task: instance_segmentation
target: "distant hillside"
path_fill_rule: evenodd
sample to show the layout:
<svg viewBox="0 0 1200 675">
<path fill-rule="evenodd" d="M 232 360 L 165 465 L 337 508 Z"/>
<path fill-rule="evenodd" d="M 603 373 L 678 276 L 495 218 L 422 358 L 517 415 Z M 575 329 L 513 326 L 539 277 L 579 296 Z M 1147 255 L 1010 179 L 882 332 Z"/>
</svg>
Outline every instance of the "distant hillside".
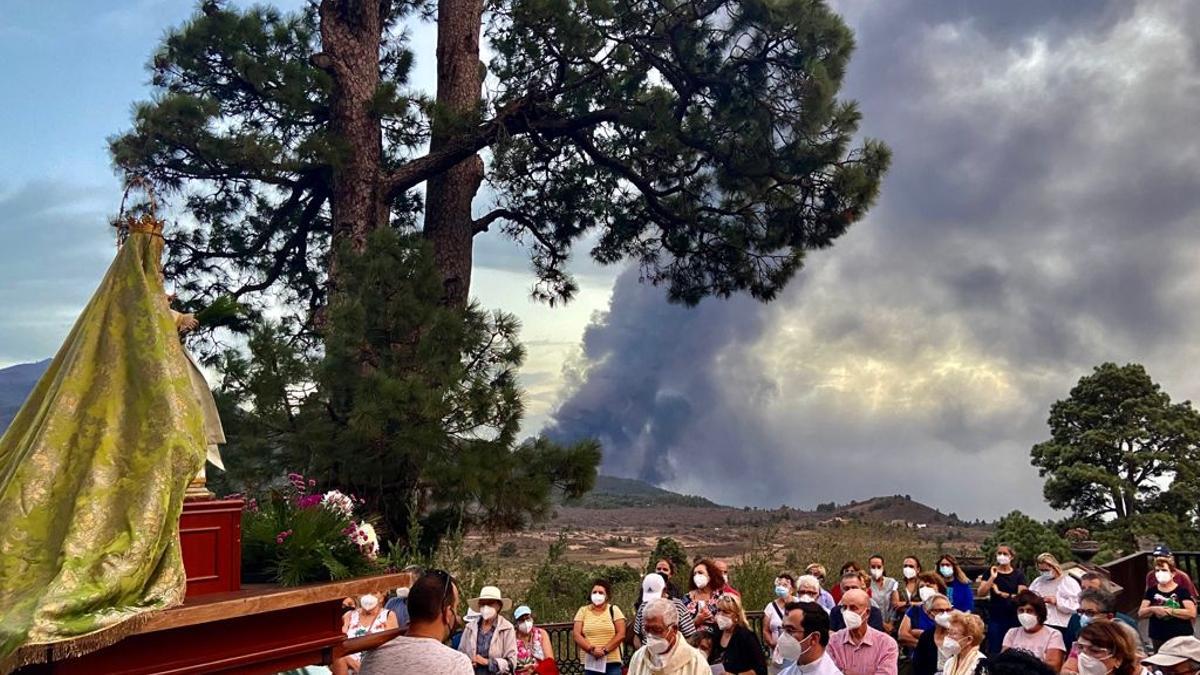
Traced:
<svg viewBox="0 0 1200 675">
<path fill-rule="evenodd" d="M 0 434 L 6 429 L 33 388 L 50 363 L 49 359 L 41 362 L 29 364 L 21 364 L 0 370 Z"/>
<path fill-rule="evenodd" d="M 884 497 L 878 497 L 842 505 L 831 503 L 817 505 L 816 513 L 819 517 L 828 518 L 838 517 L 863 521 L 881 521 L 886 522 L 902 520 L 910 523 L 939 524 L 956 524 L 960 522 L 956 514 L 945 514 L 934 508 L 913 500 L 907 495 L 895 495 Z"/>
<path fill-rule="evenodd" d="M 567 502 L 571 506 L 584 508 L 603 509 L 653 507 L 717 507 L 720 506 L 703 497 L 680 494 L 656 487 L 639 480 L 600 475 L 597 479 L 594 489 L 580 499 Z"/>
</svg>

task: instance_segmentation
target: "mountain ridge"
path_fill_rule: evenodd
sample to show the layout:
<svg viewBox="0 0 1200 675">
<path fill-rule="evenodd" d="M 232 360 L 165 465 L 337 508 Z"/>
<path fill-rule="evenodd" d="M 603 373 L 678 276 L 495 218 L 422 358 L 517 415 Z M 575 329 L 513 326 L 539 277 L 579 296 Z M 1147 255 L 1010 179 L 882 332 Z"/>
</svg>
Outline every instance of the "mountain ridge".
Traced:
<svg viewBox="0 0 1200 675">
<path fill-rule="evenodd" d="M 50 363 L 50 358 L 33 363 L 24 363 L 0 369 L 0 435 L 6 429 L 38 381 L 45 372 Z"/>
</svg>

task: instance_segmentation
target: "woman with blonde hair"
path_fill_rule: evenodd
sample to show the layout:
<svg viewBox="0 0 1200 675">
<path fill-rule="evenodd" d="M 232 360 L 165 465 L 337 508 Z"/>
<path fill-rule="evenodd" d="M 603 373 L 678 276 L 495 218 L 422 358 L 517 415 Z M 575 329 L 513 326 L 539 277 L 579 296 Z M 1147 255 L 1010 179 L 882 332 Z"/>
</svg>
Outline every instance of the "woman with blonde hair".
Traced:
<svg viewBox="0 0 1200 675">
<path fill-rule="evenodd" d="M 949 622 L 941 649 L 947 656 L 942 675 L 971 675 L 975 672 L 980 662 L 986 659 L 981 649 L 985 629 L 981 618 L 977 615 L 955 611 L 950 614 Z"/>
<path fill-rule="evenodd" d="M 1044 624 L 1060 631 L 1065 631 L 1073 615 L 1079 608 L 1079 596 L 1082 590 L 1078 582 L 1071 576 L 1063 573 L 1060 563 L 1054 555 L 1048 552 L 1038 555 L 1036 559 L 1039 575 L 1029 585 L 1028 590 L 1042 597 L 1045 601 L 1047 608 L 1047 618 Z"/>
<path fill-rule="evenodd" d="M 732 594 L 724 594 L 717 599 L 714 615 L 714 621 L 719 632 L 714 636 L 712 649 L 709 658 L 709 663 L 723 666 L 724 672 L 733 675 L 767 675 L 767 665 L 763 650 L 747 619 L 739 597 Z"/>
</svg>

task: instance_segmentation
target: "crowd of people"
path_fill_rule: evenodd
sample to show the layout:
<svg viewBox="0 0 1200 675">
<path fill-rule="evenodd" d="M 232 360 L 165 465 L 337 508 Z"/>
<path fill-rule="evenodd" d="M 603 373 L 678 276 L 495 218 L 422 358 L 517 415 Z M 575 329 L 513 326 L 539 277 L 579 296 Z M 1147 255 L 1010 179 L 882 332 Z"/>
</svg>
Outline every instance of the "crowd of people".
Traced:
<svg viewBox="0 0 1200 675">
<path fill-rule="evenodd" d="M 724 561 L 700 558 L 691 567 L 686 589 L 675 588 L 673 563 L 660 559 L 642 581 L 641 593 L 628 615 L 613 602 L 610 583 L 598 579 L 573 619 L 573 653 L 590 675 L 634 675 L 966 675 L 1006 673 L 1092 675 L 1175 675 L 1200 673 L 1200 640 L 1194 637 L 1196 614 L 1195 586 L 1189 576 L 1175 566 L 1170 550 L 1159 546 L 1136 619 L 1118 611 L 1106 578 L 1096 572 L 1072 575 L 1048 552 L 1036 556 L 1037 576 L 1029 581 L 1015 563 L 1016 551 L 1001 545 L 989 570 L 972 581 L 952 555 L 942 555 L 928 572 L 916 556 L 903 558 L 898 576 L 889 576 L 885 558 L 873 555 L 865 568 L 849 561 L 826 589 L 826 568 L 815 562 L 798 575 L 781 570 L 774 580 L 774 599 L 763 608 L 761 630 L 755 631 Z M 551 642 L 529 606 L 513 607 L 497 586 L 488 586 L 466 601 L 470 611 L 460 620 L 460 591 L 450 574 L 429 570 L 384 607 L 382 597 L 364 596 L 346 615 L 344 628 L 350 637 L 400 626 L 406 633 L 377 648 L 335 664 L 336 674 L 391 675 L 410 673 L 549 675 L 559 672 Z M 988 598 L 987 622 L 975 610 L 976 598 Z M 1139 632 L 1138 619 L 1147 620 L 1147 641 Z M 622 654 L 631 649 L 627 667 Z"/>
</svg>

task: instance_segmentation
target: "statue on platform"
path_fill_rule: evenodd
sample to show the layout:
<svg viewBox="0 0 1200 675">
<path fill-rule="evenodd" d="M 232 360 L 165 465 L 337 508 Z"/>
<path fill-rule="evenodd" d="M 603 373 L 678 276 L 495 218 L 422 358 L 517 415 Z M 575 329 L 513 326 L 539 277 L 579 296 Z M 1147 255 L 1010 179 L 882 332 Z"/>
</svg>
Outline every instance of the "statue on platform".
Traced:
<svg viewBox="0 0 1200 675">
<path fill-rule="evenodd" d="M 219 447 L 226 442 L 219 414 L 209 386 L 201 368 L 185 347 L 183 351 L 189 363 L 189 372 L 192 388 L 203 410 L 207 445 L 206 460 L 222 471 L 225 469 Z M 206 487 L 206 465 L 202 465 L 200 471 L 188 486 L 187 499 L 209 499 L 214 496 Z M 182 336 L 198 327 L 200 323 L 194 315 L 181 313 L 171 309 L 171 314 L 178 332 Z M 168 301 L 173 300 L 174 295 L 168 295 Z"/>
<path fill-rule="evenodd" d="M 186 582 L 178 535 L 179 519 L 188 485 L 202 468 L 212 438 L 193 371 L 170 310 L 161 275 L 162 223 L 151 212 L 123 219 L 127 235 L 107 273 L 45 373 L 0 440 L 0 674 L 26 664 L 86 653 L 114 642 L 136 630 L 152 613 L 183 602 Z"/>
</svg>

